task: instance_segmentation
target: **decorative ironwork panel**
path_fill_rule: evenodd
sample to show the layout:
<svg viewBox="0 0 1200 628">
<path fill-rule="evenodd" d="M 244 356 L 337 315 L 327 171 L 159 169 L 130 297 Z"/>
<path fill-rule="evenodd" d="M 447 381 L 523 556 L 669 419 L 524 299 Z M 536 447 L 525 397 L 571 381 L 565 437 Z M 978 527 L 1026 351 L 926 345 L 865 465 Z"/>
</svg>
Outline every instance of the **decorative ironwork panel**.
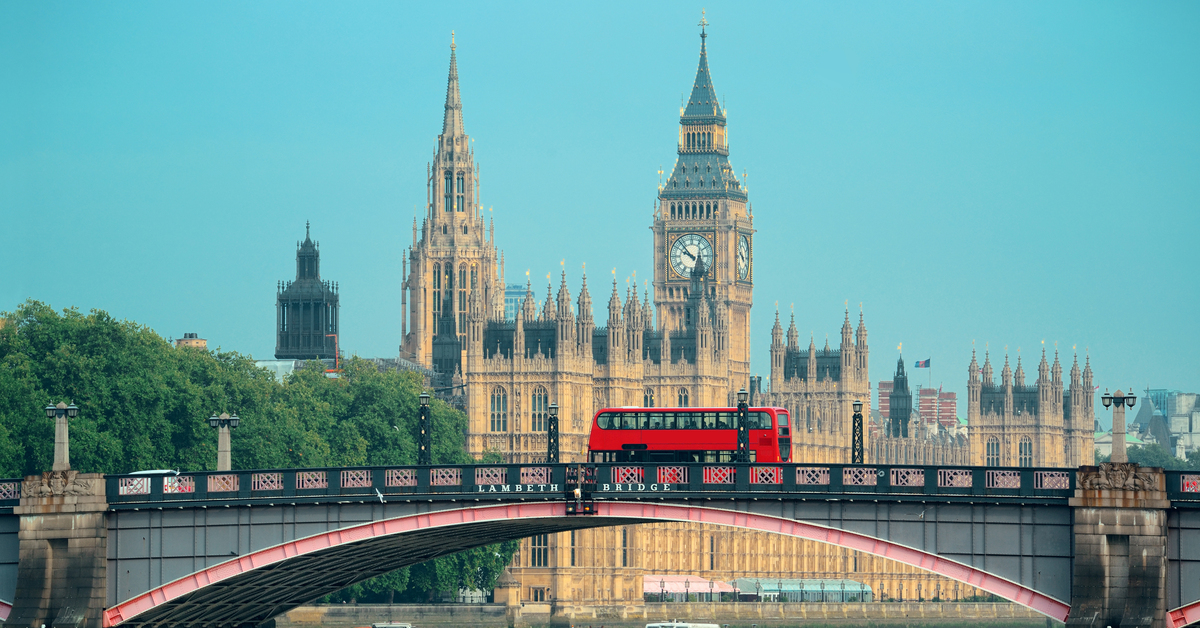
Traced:
<svg viewBox="0 0 1200 628">
<path fill-rule="evenodd" d="M 475 483 L 478 485 L 494 485 L 507 484 L 507 469 L 503 467 L 481 467 L 475 469 Z"/>
<path fill-rule="evenodd" d="M 986 476 L 986 488 L 991 489 L 1020 489 L 1020 472 L 1013 470 L 988 470 Z"/>
<path fill-rule="evenodd" d="M 296 489 L 300 490 L 307 489 L 323 489 L 328 488 L 328 481 L 327 472 L 323 471 L 299 471 L 296 475 Z"/>
<path fill-rule="evenodd" d="M 736 468 L 731 466 L 706 466 L 704 469 L 704 484 L 735 484 Z"/>
<path fill-rule="evenodd" d="M 1070 479 L 1069 472 L 1065 471 L 1039 471 L 1035 473 L 1035 489 L 1045 489 L 1070 490 Z"/>
<path fill-rule="evenodd" d="M 848 486 L 876 486 L 878 482 L 877 472 L 875 468 L 865 467 L 845 467 L 843 470 L 843 485 Z"/>
<path fill-rule="evenodd" d="M 417 486 L 416 469 L 388 469 L 385 473 L 385 483 L 386 487 L 413 487 Z"/>
<path fill-rule="evenodd" d="M 283 490 L 282 473 L 278 472 L 267 472 L 265 473 L 256 473 L 251 476 L 252 482 L 251 491 Z M 299 485 L 299 473 L 297 481 Z"/>
<path fill-rule="evenodd" d="M 149 477 L 144 476 L 140 477 L 119 478 L 119 495 L 146 495 L 150 493 L 151 486 Z"/>
<path fill-rule="evenodd" d="M 923 469 L 903 468 L 894 468 L 890 470 L 890 482 L 892 487 L 923 487 L 925 481 Z"/>
<path fill-rule="evenodd" d="M 796 470 L 796 485 L 830 485 L 830 469 L 827 467 L 798 467 Z"/>
<path fill-rule="evenodd" d="M 239 489 L 239 476 L 235 474 L 225 474 L 221 475 L 208 475 L 208 493 L 221 492 L 237 492 Z"/>
<path fill-rule="evenodd" d="M 551 469 L 548 467 L 522 467 L 520 473 L 522 484 L 546 484 L 550 482 L 551 474 Z"/>
<path fill-rule="evenodd" d="M 971 488 L 973 485 L 973 478 L 971 470 L 961 469 L 940 469 L 938 472 L 938 486 L 941 488 Z"/>
<path fill-rule="evenodd" d="M 19 482 L 6 482 L 4 483 L 0 483 L 0 500 L 11 499 L 19 499 L 21 483 Z"/>
<path fill-rule="evenodd" d="M 612 469 L 612 481 L 615 483 L 639 483 L 644 482 L 644 468 L 639 466 L 614 466 Z"/>
<path fill-rule="evenodd" d="M 195 492 L 195 480 L 194 476 L 167 476 L 163 478 L 163 494 L 189 494 Z"/>
<path fill-rule="evenodd" d="M 430 472 L 430 486 L 458 486 L 462 484 L 462 469 L 458 468 L 433 468 Z"/>
<path fill-rule="evenodd" d="M 1187 493 L 1200 493 L 1200 475 L 1184 474 L 1181 477 L 1181 491 Z"/>
<path fill-rule="evenodd" d="M 688 468 L 685 466 L 659 466 L 657 470 L 657 483 L 688 483 Z"/>
<path fill-rule="evenodd" d="M 342 488 L 370 488 L 372 485 L 371 474 L 370 470 L 362 469 L 356 470 L 343 470 L 341 473 L 341 482 L 340 484 Z"/>
<path fill-rule="evenodd" d="M 782 484 L 782 469 L 779 467 L 757 467 L 752 467 L 752 471 L 750 479 L 751 484 Z"/>
</svg>

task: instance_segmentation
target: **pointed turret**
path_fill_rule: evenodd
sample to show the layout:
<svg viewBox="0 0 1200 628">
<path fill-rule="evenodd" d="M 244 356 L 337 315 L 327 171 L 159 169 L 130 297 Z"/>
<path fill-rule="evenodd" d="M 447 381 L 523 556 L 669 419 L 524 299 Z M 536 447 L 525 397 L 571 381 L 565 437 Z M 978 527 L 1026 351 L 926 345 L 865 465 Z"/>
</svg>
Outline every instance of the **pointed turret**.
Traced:
<svg viewBox="0 0 1200 628">
<path fill-rule="evenodd" d="M 462 110 L 462 105 L 459 90 L 459 82 L 455 51 L 456 45 L 452 31 L 451 54 L 445 108 L 443 130 L 442 134 L 446 137 L 465 135 Z"/>
<path fill-rule="evenodd" d="M 1001 384 L 1006 388 L 1010 388 L 1012 385 L 1012 371 L 1009 365 L 1009 357 L 1006 352 L 1004 365 L 1001 372 Z"/>
<path fill-rule="evenodd" d="M 724 121 L 725 117 L 718 100 L 709 69 L 706 46 L 706 29 L 702 29 L 700 54 L 697 71 L 692 90 L 682 116 L 685 119 L 696 119 L 703 120 L 715 118 Z"/>
<path fill-rule="evenodd" d="M 983 383 L 989 386 L 994 385 L 993 368 L 990 362 L 990 351 L 985 351 L 985 361 L 982 370 L 982 377 Z"/>
<path fill-rule="evenodd" d="M 547 289 L 547 296 L 544 302 L 541 317 L 543 321 L 553 321 L 556 317 L 556 311 L 554 305 L 554 301 L 552 298 L 552 285 L 548 280 Z"/>
<path fill-rule="evenodd" d="M 592 309 L 592 302 L 587 288 L 586 273 L 583 273 L 582 284 L 577 303 L 578 316 L 577 321 L 577 343 L 580 349 L 580 355 L 589 360 L 592 356 L 592 339 L 594 328 Z"/>
<path fill-rule="evenodd" d="M 1013 383 L 1014 387 L 1020 386 L 1024 386 L 1025 382 L 1025 376 L 1022 364 L 1022 356 L 1018 353 L 1018 364 L 1014 375 L 1014 379 Z"/>
<path fill-rule="evenodd" d="M 522 302 L 522 309 L 521 316 L 526 323 L 535 322 L 537 318 L 536 303 L 531 290 L 531 284 L 527 279 L 527 288 L 526 293 Z"/>
<path fill-rule="evenodd" d="M 857 376 L 859 380 L 865 382 L 869 380 L 869 349 L 867 341 L 868 334 L 865 325 L 863 312 L 860 306 L 860 319 L 856 331 Z"/>
<path fill-rule="evenodd" d="M 794 317 L 794 312 L 791 314 L 789 326 L 787 333 L 787 345 L 789 350 L 799 350 L 798 339 L 798 331 L 795 324 Z"/>
<path fill-rule="evenodd" d="M 811 385 L 816 379 L 816 372 L 817 368 L 815 339 L 810 333 L 810 344 L 808 349 L 807 364 L 807 375 L 806 380 Z"/>
</svg>

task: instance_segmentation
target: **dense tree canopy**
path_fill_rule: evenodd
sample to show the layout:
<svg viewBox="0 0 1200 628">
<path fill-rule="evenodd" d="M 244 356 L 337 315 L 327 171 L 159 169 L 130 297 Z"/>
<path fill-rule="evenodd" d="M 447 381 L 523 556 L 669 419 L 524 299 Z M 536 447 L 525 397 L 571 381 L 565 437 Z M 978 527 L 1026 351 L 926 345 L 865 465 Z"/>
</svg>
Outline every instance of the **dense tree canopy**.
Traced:
<svg viewBox="0 0 1200 628">
<path fill-rule="evenodd" d="M 1190 460 L 1178 458 L 1172 455 L 1163 447 L 1153 442 L 1141 445 L 1132 445 L 1127 448 L 1127 459 L 1144 467 L 1158 467 L 1170 470 L 1200 470 L 1200 460 Z M 1110 461 L 1110 456 L 1101 456 L 1097 453 L 1096 459 L 1097 463 Z"/>
<path fill-rule="evenodd" d="M 414 435 L 422 378 L 411 372 L 381 371 L 370 361 L 353 358 L 343 362 L 344 371 L 338 379 L 327 378 L 322 364 L 313 362 L 281 382 L 247 356 L 236 353 L 176 347 L 149 328 L 94 310 L 86 315 L 72 308 L 61 312 L 31 300 L 0 319 L 0 477 L 16 477 L 49 471 L 53 460 L 54 425 L 42 410 L 48 404 L 66 400 L 79 406 L 81 414 L 70 422 L 71 467 L 84 472 L 123 473 L 147 469 L 212 470 L 216 463 L 216 433 L 205 421 L 212 413 L 237 413 L 242 420 L 232 439 L 232 458 L 235 469 L 414 464 L 417 456 Z M 480 548 L 382 576 L 343 592 L 353 597 L 373 596 L 423 598 L 435 591 L 490 587 L 515 550 L 515 543 Z M 432 456 L 435 463 L 464 463 L 470 459 L 465 449 L 466 416 L 436 399 L 431 402 L 434 439 Z"/>
</svg>

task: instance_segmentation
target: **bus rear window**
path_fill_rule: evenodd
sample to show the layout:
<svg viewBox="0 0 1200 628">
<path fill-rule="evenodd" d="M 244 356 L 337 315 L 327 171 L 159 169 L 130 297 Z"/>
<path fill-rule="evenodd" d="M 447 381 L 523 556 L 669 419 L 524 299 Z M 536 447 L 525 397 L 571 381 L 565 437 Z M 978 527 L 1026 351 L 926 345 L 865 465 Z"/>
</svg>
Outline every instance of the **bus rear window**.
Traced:
<svg viewBox="0 0 1200 628">
<path fill-rule="evenodd" d="M 781 427 L 789 427 L 789 417 L 787 413 L 782 411 L 777 414 L 778 420 L 778 425 Z"/>
</svg>

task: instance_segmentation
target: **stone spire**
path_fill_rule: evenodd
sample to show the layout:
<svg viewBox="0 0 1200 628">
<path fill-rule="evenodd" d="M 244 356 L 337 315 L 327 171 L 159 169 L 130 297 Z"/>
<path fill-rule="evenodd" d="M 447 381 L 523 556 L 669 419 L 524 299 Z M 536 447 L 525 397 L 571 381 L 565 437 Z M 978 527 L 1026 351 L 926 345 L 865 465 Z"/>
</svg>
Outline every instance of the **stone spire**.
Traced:
<svg viewBox="0 0 1200 628">
<path fill-rule="evenodd" d="M 725 121 L 712 81 L 707 59 L 706 42 L 706 20 L 702 20 L 701 45 L 700 55 L 697 72 L 692 91 L 682 117 L 706 119 L 716 118 Z"/>
<path fill-rule="evenodd" d="M 456 46 L 454 39 L 454 34 L 452 31 L 451 55 L 444 116 L 443 135 L 449 137 L 465 135 L 461 102 L 459 90 L 459 81 L 455 54 Z"/>
<path fill-rule="evenodd" d="M 787 333 L 787 344 L 790 349 L 799 350 L 798 341 L 798 331 L 795 325 L 794 318 L 794 311 L 791 315 L 789 327 Z"/>
<path fill-rule="evenodd" d="M 550 321 L 555 320 L 556 316 L 555 308 L 553 307 L 554 301 L 552 297 L 552 285 L 548 278 L 547 291 L 547 297 L 544 302 L 543 306 L 542 319 L 544 321 Z"/>
<path fill-rule="evenodd" d="M 1025 382 L 1025 376 L 1022 365 L 1022 357 L 1019 352 L 1018 357 L 1018 365 L 1014 374 L 1014 386 L 1024 386 Z"/>
<path fill-rule="evenodd" d="M 774 324 L 772 328 L 772 347 L 777 347 L 782 346 L 783 332 L 780 321 L 778 309 L 776 307 Z"/>
<path fill-rule="evenodd" d="M 993 368 L 990 362 L 990 352 L 985 350 L 985 361 L 983 366 L 982 375 L 983 382 L 991 386 L 994 383 L 993 374 Z"/>
<path fill-rule="evenodd" d="M 1007 388 L 1011 386 L 1012 382 L 1012 371 L 1009 365 L 1009 358 L 1006 352 L 1004 365 L 1001 374 L 1002 385 Z"/>
<path fill-rule="evenodd" d="M 972 348 L 972 356 L 968 371 L 969 371 L 968 376 L 969 383 L 974 383 L 979 381 L 980 377 L 980 371 L 976 356 L 976 352 L 974 348 Z"/>
</svg>

